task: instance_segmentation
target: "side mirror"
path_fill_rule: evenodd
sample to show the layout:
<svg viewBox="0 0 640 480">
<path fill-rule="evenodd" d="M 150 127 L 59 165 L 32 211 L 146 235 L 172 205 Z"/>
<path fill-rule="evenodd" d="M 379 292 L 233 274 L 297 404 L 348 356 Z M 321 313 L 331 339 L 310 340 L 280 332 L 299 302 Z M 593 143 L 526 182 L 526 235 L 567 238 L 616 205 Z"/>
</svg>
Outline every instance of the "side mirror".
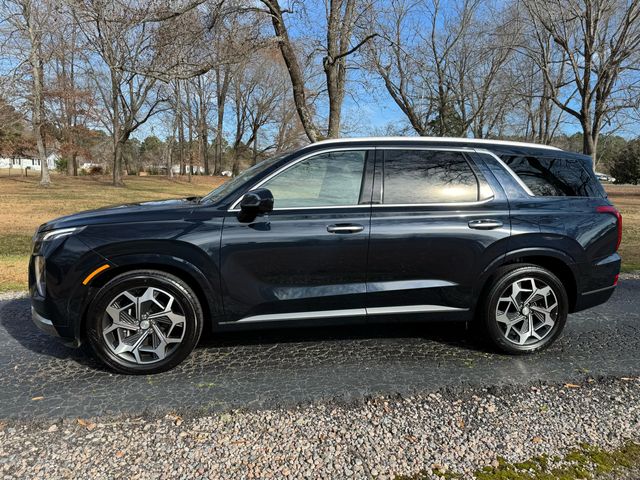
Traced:
<svg viewBox="0 0 640 480">
<path fill-rule="evenodd" d="M 260 188 L 247 192 L 242 199 L 240 203 L 241 217 L 251 220 L 255 218 L 258 215 L 267 213 L 273 210 L 274 200 L 273 195 L 270 190 L 263 188 Z"/>
</svg>

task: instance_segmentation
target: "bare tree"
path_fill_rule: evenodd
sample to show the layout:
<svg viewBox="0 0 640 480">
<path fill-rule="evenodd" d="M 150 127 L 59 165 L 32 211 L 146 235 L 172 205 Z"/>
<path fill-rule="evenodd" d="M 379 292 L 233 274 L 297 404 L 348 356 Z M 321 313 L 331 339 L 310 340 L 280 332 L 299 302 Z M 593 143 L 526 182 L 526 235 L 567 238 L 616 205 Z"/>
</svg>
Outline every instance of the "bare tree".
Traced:
<svg viewBox="0 0 640 480">
<path fill-rule="evenodd" d="M 322 66 L 325 76 L 325 82 L 328 99 L 328 124 L 326 130 L 321 129 L 318 125 L 307 97 L 307 80 L 300 65 L 294 43 L 290 37 L 288 27 L 283 15 L 288 12 L 282 9 L 278 0 L 262 0 L 271 18 L 276 40 L 289 73 L 294 101 L 301 122 L 310 141 L 314 142 L 326 137 L 333 138 L 340 135 L 342 109 L 347 79 L 347 59 L 376 35 L 372 32 L 354 43 L 356 23 L 362 16 L 362 11 L 369 10 L 370 4 L 361 0 L 329 0 L 325 1 L 326 19 L 326 42 L 323 47 L 325 53 L 322 59 Z"/>
<path fill-rule="evenodd" d="M 509 107 L 512 103 L 512 89 L 501 82 L 506 66 L 513 55 L 514 32 L 507 29 L 501 19 L 501 12 L 493 10 L 479 0 L 462 0 L 450 2 L 445 6 L 438 0 L 419 2 L 407 0 L 391 0 L 386 8 L 379 11 L 377 17 L 372 19 L 381 35 L 367 47 L 368 68 L 379 75 L 387 92 L 405 115 L 413 130 L 420 135 L 472 135 L 478 137 L 489 136 L 502 129 Z"/>
<path fill-rule="evenodd" d="M 583 133 L 583 153 L 593 156 L 595 165 L 598 139 L 603 126 L 622 110 L 631 107 L 624 94 L 624 75 L 635 71 L 640 60 L 640 3 L 636 0 L 522 0 L 529 23 L 532 42 L 524 47 L 537 61 L 547 84 L 549 98 L 560 108 L 579 122 Z M 558 79 L 553 77 L 549 58 L 559 51 L 566 66 L 566 77 Z M 567 98 L 576 94 L 576 102 L 568 102 Z"/>
<path fill-rule="evenodd" d="M 121 171 L 123 146 L 135 131 L 166 106 L 168 95 L 161 86 L 157 72 L 162 70 L 162 64 L 173 57 L 162 48 L 171 43 L 168 37 L 172 34 L 181 35 L 181 31 L 175 28 L 169 29 L 163 22 L 175 22 L 203 2 L 195 1 L 177 9 L 167 9 L 161 4 L 154 10 L 133 0 L 115 3 L 107 0 L 73 0 L 74 12 L 84 34 L 103 62 L 107 74 L 98 68 L 91 67 L 92 77 L 106 107 L 108 121 L 105 125 L 113 137 L 113 185 L 122 185 Z M 179 66 L 171 65 L 170 71 L 163 79 L 167 79 L 180 70 Z"/>
</svg>

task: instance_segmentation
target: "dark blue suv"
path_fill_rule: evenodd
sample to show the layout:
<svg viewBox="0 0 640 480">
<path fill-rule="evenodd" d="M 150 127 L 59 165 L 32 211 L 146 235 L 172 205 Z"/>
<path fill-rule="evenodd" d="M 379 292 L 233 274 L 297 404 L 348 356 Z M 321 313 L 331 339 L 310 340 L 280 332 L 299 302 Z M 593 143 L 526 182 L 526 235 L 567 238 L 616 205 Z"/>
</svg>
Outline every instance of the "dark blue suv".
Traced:
<svg viewBox="0 0 640 480">
<path fill-rule="evenodd" d="M 203 197 L 151 202 L 101 209 L 60 218 L 42 225 L 36 233 L 29 272 L 33 319 L 41 328 L 75 345 L 88 341 L 97 356 L 114 370 L 126 373 L 151 373 L 170 369 L 188 356 L 205 329 L 214 331 L 271 326 L 441 320 L 476 322 L 499 350 L 514 354 L 534 352 L 551 344 L 562 332 L 568 314 L 605 302 L 615 289 L 620 266 L 621 218 L 594 175 L 590 157 L 540 145 L 484 140 L 433 138 L 375 138 L 324 141 L 260 163 Z"/>
</svg>

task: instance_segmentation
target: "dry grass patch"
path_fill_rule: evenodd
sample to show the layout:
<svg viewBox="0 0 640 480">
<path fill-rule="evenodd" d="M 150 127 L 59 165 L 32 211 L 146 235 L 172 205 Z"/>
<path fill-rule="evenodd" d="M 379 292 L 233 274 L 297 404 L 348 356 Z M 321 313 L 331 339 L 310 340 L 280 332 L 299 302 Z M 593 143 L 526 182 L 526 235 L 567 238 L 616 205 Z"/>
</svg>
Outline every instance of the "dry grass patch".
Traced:
<svg viewBox="0 0 640 480">
<path fill-rule="evenodd" d="M 123 203 L 200 195 L 204 195 L 224 181 L 223 177 L 193 177 L 191 184 L 184 180 L 170 180 L 164 177 L 125 177 L 125 187 L 112 187 L 109 177 L 68 177 L 60 175 L 53 175 L 53 185 L 48 188 L 39 187 L 37 176 L 29 177 L 20 177 L 14 172 L 13 176 L 0 175 L 0 292 L 27 288 L 27 267 L 32 234 L 40 224 L 57 217 L 85 210 Z"/>
<path fill-rule="evenodd" d="M 640 270 L 640 186 L 612 186 L 607 188 L 611 200 L 621 213 L 623 217 L 623 236 L 620 248 L 620 254 L 623 260 L 622 271 L 627 271 Z"/>
</svg>

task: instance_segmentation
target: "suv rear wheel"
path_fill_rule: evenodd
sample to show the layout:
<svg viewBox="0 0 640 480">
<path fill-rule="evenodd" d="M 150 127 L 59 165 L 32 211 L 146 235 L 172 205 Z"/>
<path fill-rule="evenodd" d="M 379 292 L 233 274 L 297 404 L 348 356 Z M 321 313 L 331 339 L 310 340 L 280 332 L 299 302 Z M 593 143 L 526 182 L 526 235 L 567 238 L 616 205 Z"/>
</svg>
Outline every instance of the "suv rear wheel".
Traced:
<svg viewBox="0 0 640 480">
<path fill-rule="evenodd" d="M 203 316 L 200 304 L 193 290 L 179 278 L 161 271 L 147 270 L 136 270 L 117 276 L 100 290 L 93 301 L 87 317 L 87 338 L 97 357 L 117 372 L 131 374 L 151 374 L 168 370 L 177 365 L 189 355 L 196 345 L 202 332 Z"/>
<path fill-rule="evenodd" d="M 566 290 L 561 282 L 552 272 L 535 265 L 521 264 L 504 267 L 497 272 L 481 311 L 481 319 L 486 333 L 490 341 L 502 351 L 512 354 L 520 354 L 531 353 L 546 348 L 556 340 L 565 326 L 568 310 L 568 299 Z"/>
</svg>

